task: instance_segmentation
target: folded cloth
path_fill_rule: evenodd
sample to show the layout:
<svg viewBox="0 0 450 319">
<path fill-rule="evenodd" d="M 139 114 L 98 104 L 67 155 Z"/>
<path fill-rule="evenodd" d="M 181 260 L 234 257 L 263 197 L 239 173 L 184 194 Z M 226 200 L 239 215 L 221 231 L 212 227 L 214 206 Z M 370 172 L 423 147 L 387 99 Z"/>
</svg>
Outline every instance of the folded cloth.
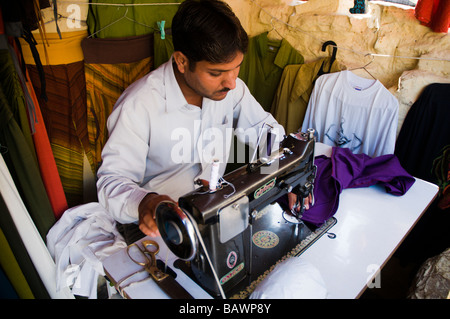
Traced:
<svg viewBox="0 0 450 319">
<path fill-rule="evenodd" d="M 72 294 L 80 296 L 89 297 L 91 300 L 97 298 L 97 283 L 99 276 L 105 276 L 102 260 L 127 246 L 124 240 L 115 227 L 115 221 L 109 213 L 97 202 L 93 202 L 68 209 L 49 231 L 47 235 L 47 247 L 56 264 L 56 278 L 57 290 L 68 286 L 72 286 Z"/>
<path fill-rule="evenodd" d="M 249 299 L 325 299 L 327 295 L 327 290 L 319 270 L 310 263 L 299 257 L 291 257 L 276 265 L 274 269 L 258 284 L 250 296 Z"/>
<path fill-rule="evenodd" d="M 338 208 L 339 202 L 339 196 L 343 189 L 366 187 L 378 184 L 383 185 L 388 193 L 398 196 L 405 194 L 414 183 L 415 179 L 402 167 L 397 157 L 393 154 L 382 155 L 377 157 L 371 157 L 365 154 L 353 154 L 350 149 L 345 148 L 333 147 L 331 157 L 319 156 L 314 159 L 317 166 L 317 172 L 314 190 L 314 195 L 315 201 L 314 205 L 304 212 L 302 220 L 309 222 L 317 226 L 321 226 L 324 222 L 335 214 Z"/>
</svg>

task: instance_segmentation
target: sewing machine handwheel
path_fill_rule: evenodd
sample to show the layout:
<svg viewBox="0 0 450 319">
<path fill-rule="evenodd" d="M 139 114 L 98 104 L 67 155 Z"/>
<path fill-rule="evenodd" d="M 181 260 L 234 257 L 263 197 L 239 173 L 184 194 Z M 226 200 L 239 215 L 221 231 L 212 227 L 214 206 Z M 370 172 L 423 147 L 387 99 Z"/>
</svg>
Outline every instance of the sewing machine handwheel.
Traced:
<svg viewBox="0 0 450 319">
<path fill-rule="evenodd" d="M 161 202 L 156 209 L 156 222 L 162 238 L 170 250 L 180 259 L 188 261 L 192 259 L 196 254 L 198 245 L 194 225 L 195 221 L 190 217 L 188 213 L 179 207 L 175 203 L 169 202 Z"/>
</svg>

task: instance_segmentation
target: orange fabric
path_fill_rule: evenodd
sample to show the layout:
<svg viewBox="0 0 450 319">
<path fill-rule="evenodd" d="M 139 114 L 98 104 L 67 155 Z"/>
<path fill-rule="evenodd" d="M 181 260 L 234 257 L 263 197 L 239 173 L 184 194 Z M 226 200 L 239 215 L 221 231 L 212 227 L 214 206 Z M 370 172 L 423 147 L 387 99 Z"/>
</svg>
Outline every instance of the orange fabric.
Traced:
<svg viewBox="0 0 450 319">
<path fill-rule="evenodd" d="M 84 60 L 81 44 L 81 41 L 88 36 L 86 29 L 81 31 L 62 32 L 61 34 L 62 38 L 60 38 L 58 33 L 45 33 L 44 39 L 39 33 L 33 32 L 33 35 L 37 43 L 36 48 L 41 58 L 41 63 L 44 65 L 53 65 L 68 64 Z M 35 65 L 35 61 L 29 44 L 23 39 L 19 38 L 22 48 L 22 53 L 26 64 L 30 64 Z M 48 59 L 43 57 L 48 57 Z"/>
<path fill-rule="evenodd" d="M 35 132 L 33 135 L 33 140 L 38 158 L 41 175 L 56 219 L 58 220 L 68 208 L 68 204 L 65 195 L 54 157 L 43 118 L 35 92 L 27 70 L 26 73 L 27 87 L 34 104 L 37 119 L 37 123 L 35 123 Z"/>
<path fill-rule="evenodd" d="M 68 205 L 60 177 L 47 132 L 44 121 L 34 89 L 27 69 L 26 67 L 24 76 L 26 81 L 26 89 L 33 101 L 36 117 L 36 121 L 34 125 L 35 132 L 32 136 L 39 165 L 40 172 L 56 221 L 61 217 L 64 211 L 68 209 Z M 18 48 L 13 40 L 8 42 L 13 46 L 19 61 L 21 58 Z"/>
<path fill-rule="evenodd" d="M 415 15 L 418 20 L 424 25 L 429 27 L 435 32 L 447 33 L 450 26 L 450 0 L 419 0 L 416 5 L 415 10 Z"/>
<path fill-rule="evenodd" d="M 41 175 L 55 218 L 58 219 L 63 215 L 64 211 L 68 209 L 68 205 L 56 164 L 51 147 L 44 121 L 34 89 L 27 70 L 24 75 L 26 82 L 27 87 L 22 89 L 27 90 L 33 101 L 35 109 L 36 119 L 37 120 L 34 124 L 35 132 L 32 136 L 39 165 Z M 14 41 L 8 37 L 8 41 L 13 47 L 19 60 L 21 59 L 18 48 Z M 2 13 L 0 7 L 0 34 L 4 34 L 4 27 Z"/>
</svg>

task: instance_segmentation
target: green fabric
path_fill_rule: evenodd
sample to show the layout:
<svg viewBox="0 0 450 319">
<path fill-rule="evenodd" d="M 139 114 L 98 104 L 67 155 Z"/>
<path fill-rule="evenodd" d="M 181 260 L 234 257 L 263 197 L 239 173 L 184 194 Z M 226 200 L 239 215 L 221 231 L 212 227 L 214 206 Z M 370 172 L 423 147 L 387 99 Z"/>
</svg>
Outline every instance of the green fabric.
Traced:
<svg viewBox="0 0 450 319">
<path fill-rule="evenodd" d="M 22 239 L 18 232 L 12 219 L 11 214 L 3 198 L 0 193 L 0 227 L 5 236 L 25 278 L 33 294 L 36 299 L 50 299 L 49 295 L 36 270 L 23 243 Z M 5 258 L 6 256 L 2 254 L 0 258 Z"/>
<path fill-rule="evenodd" d="M 29 119 L 23 90 L 9 50 L 0 50 L 0 84 L 3 90 L 3 92 L 9 104 L 10 110 L 23 133 L 26 142 L 32 151 L 32 155 L 37 165 L 37 158 L 34 147 L 34 143 L 32 138 Z"/>
<path fill-rule="evenodd" d="M 248 51 L 245 56 L 238 76 L 246 83 L 251 93 L 266 111 L 270 111 L 274 95 L 277 88 L 284 69 L 287 65 L 294 64 L 300 64 L 304 62 L 303 56 L 291 46 L 287 40 L 283 39 L 279 41 L 268 39 L 266 32 L 249 39 Z"/>
<path fill-rule="evenodd" d="M 167 34 L 165 35 L 165 39 L 161 39 L 160 33 L 155 33 L 154 40 L 154 66 L 153 66 L 155 69 L 161 65 L 169 60 L 174 50 L 172 39 L 172 36 Z"/>
<path fill-rule="evenodd" d="M 3 269 L 6 275 L 18 296 L 22 299 L 34 299 L 34 296 L 19 265 L 9 244 L 1 228 L 0 229 L 0 250 L 1 254 L 0 263 L 1 268 Z"/>
<path fill-rule="evenodd" d="M 158 5 L 126 6 L 115 6 L 91 5 L 90 4 L 87 19 L 88 30 L 91 35 L 97 32 L 93 37 L 104 38 L 111 38 L 141 35 L 152 33 L 158 30 L 157 21 L 165 21 L 165 28 L 170 28 L 172 19 L 179 7 L 170 3 L 181 3 L 183 0 L 153 0 L 149 1 L 137 0 L 122 0 L 118 1 L 108 0 L 92 0 L 91 3 L 122 3 L 126 4 L 147 3 L 158 3 Z M 126 18 L 122 17 L 126 14 Z"/>
<path fill-rule="evenodd" d="M 2 147 L 2 155 L 21 197 L 37 228 L 44 241 L 49 230 L 55 222 L 55 217 L 42 180 L 38 166 L 20 128 L 15 120 L 1 86 L 0 87 L 0 144 Z"/>
</svg>

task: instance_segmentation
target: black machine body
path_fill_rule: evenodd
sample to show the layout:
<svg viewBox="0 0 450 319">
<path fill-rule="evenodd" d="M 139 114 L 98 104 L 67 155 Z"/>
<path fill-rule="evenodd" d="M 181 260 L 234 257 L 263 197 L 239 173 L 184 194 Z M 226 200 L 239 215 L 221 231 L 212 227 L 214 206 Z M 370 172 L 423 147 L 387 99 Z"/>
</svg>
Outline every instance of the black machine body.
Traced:
<svg viewBox="0 0 450 319">
<path fill-rule="evenodd" d="M 252 234 L 258 227 L 258 222 L 255 218 L 259 212 L 290 192 L 297 194 L 300 203 L 312 192 L 316 173 L 314 162 L 314 130 L 292 134 L 284 138 L 278 151 L 272 153 L 270 157 L 241 167 L 227 174 L 223 178 L 227 183 L 213 192 L 208 192 L 205 186 L 181 197 L 178 203 L 183 213 L 170 212 L 170 209 L 157 210 L 156 220 L 162 237 L 171 251 L 181 259 L 188 261 L 195 279 L 203 288 L 214 296 L 227 296 L 247 278 L 257 275 L 253 266 Z M 300 221 L 301 213 L 293 218 Z M 290 246 L 297 244 L 295 240 Z"/>
</svg>

